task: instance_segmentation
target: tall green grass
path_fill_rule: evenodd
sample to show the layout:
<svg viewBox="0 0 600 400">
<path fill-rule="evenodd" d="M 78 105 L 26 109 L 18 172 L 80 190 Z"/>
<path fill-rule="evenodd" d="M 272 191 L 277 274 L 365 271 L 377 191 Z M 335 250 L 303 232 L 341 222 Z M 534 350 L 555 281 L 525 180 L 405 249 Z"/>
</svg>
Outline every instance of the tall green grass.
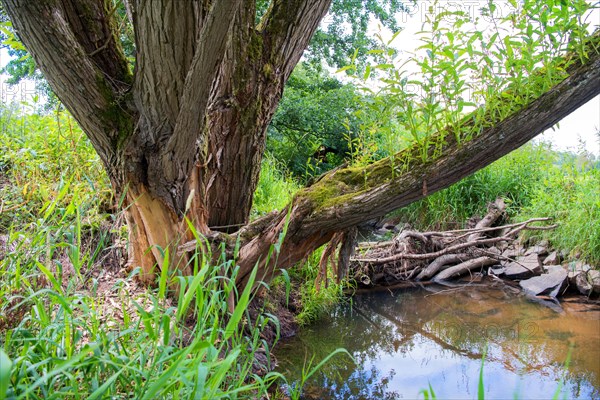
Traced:
<svg viewBox="0 0 600 400">
<path fill-rule="evenodd" d="M 545 143 L 527 145 L 453 185 L 422 200 L 397 211 L 391 215 L 422 230 L 461 228 L 473 216 L 482 216 L 486 213 L 487 205 L 498 197 L 506 199 L 508 217 L 516 221 L 522 221 L 535 217 L 551 217 L 558 226 L 556 230 L 528 232 L 524 238 L 530 238 L 533 234 L 537 240 L 547 239 L 553 247 L 562 250 L 573 257 L 579 257 L 600 266 L 600 171 L 597 164 L 581 162 L 583 156 L 555 152 Z"/>
<path fill-rule="evenodd" d="M 219 265 L 212 265 L 210 254 L 195 253 L 192 262 L 194 275 L 177 278 L 179 290 L 173 298 L 166 297 L 167 275 L 162 275 L 156 289 L 138 288 L 134 278 L 137 271 L 132 271 L 128 277 L 109 280 L 110 287 L 106 288 L 106 275 L 83 276 L 92 266 L 76 265 L 80 259 L 95 261 L 89 256 L 62 258 L 63 262 L 71 264 L 77 273 L 65 280 L 60 262 L 64 250 L 71 255 L 77 246 L 77 234 L 66 235 L 67 231 L 75 229 L 82 213 L 77 202 L 65 212 L 74 212 L 76 224 L 63 228 L 59 216 L 45 220 L 37 234 L 12 231 L 9 240 L 12 245 L 0 263 L 0 276 L 2 324 L 0 331 L 3 365 L 0 387 L 6 389 L 0 396 L 18 399 L 174 398 L 192 398 L 207 399 L 260 397 L 281 376 L 275 372 L 260 376 L 252 371 L 256 351 L 269 352 L 269 345 L 261 337 L 261 331 L 269 324 L 278 324 L 275 319 L 263 314 L 252 320 L 246 310 L 252 298 L 250 283 L 242 293 L 238 293 L 235 284 L 237 268 L 232 260 L 221 259 Z M 235 310 L 230 313 L 226 301 L 231 295 L 237 300 Z M 12 366 L 6 374 L 6 365 Z"/>
<path fill-rule="evenodd" d="M 600 267 L 600 169 L 582 169 L 573 164 L 569 164 L 549 170 L 538 185 L 533 188 L 531 199 L 528 204 L 519 211 L 516 219 L 523 220 L 536 216 L 550 216 L 558 226 L 555 230 L 526 232 L 527 239 L 533 236 L 537 240 L 546 239 L 556 248 L 571 256 L 584 259 L 595 265 Z"/>
<path fill-rule="evenodd" d="M 296 191 L 300 190 L 300 185 L 294 181 L 290 174 L 286 172 L 285 167 L 280 163 L 271 155 L 267 154 L 263 161 L 258 184 L 253 200 L 252 217 L 258 217 L 264 215 L 274 210 L 280 210 L 288 205 Z"/>
<path fill-rule="evenodd" d="M 485 214 L 488 202 L 492 202 L 498 197 L 503 197 L 507 204 L 509 215 L 516 215 L 519 209 L 530 204 L 534 190 L 549 170 L 554 169 L 555 154 L 544 144 L 535 145 L 529 144 L 513 152 L 485 168 L 447 188 L 397 211 L 396 215 L 420 229 L 452 229 L 462 225 L 473 216 Z"/>
<path fill-rule="evenodd" d="M 9 226 L 25 226 L 32 220 L 42 217 L 45 211 L 45 205 L 55 200 L 68 182 L 69 188 L 56 205 L 58 209 L 65 209 L 74 197 L 92 207 L 84 214 L 83 225 L 97 225 L 107 217 L 105 211 L 111 208 L 113 202 L 109 182 L 98 156 L 77 124 L 69 114 L 60 110 L 48 115 L 25 114 L 14 106 L 0 106 L 0 233 L 8 231 Z"/>
</svg>

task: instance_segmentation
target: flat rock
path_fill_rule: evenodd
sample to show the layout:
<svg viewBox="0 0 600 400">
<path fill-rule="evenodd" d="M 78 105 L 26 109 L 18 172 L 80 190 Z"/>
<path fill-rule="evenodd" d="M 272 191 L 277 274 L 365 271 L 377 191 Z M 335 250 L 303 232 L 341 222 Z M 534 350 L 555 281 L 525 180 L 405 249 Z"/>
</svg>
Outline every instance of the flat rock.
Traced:
<svg viewBox="0 0 600 400">
<path fill-rule="evenodd" d="M 567 283 L 567 271 L 561 267 L 551 269 L 552 272 L 533 277 L 519 282 L 519 284 L 527 293 L 535 296 L 542 295 L 547 295 L 553 298 L 557 297 L 565 287 Z"/>
<path fill-rule="evenodd" d="M 494 275 L 498 276 L 503 275 L 505 271 L 505 267 L 499 266 L 493 266 L 488 269 L 488 275 Z"/>
<path fill-rule="evenodd" d="M 524 253 L 524 249 L 522 247 L 518 246 L 519 247 L 509 247 L 501 254 L 505 257 L 511 258 L 515 258 L 523 254 Z"/>
<path fill-rule="evenodd" d="M 516 261 L 508 264 L 505 269 L 505 274 L 506 278 L 511 279 L 525 279 L 533 276 L 540 275 L 543 271 L 540 261 L 539 261 L 537 253 L 519 257 Z"/>
<path fill-rule="evenodd" d="M 543 255 L 548 255 L 548 248 L 542 245 L 538 244 L 536 245 L 531 247 L 526 250 L 525 255 L 526 256 L 534 254 Z"/>
<path fill-rule="evenodd" d="M 549 266 L 544 267 L 545 273 L 550 274 L 556 272 L 564 271 L 568 275 L 568 269 L 560 265 L 551 265 Z"/>
<path fill-rule="evenodd" d="M 560 258 L 557 252 L 558 251 L 554 251 L 551 253 L 544 259 L 543 264 L 544 265 L 559 265 L 560 263 Z"/>
</svg>

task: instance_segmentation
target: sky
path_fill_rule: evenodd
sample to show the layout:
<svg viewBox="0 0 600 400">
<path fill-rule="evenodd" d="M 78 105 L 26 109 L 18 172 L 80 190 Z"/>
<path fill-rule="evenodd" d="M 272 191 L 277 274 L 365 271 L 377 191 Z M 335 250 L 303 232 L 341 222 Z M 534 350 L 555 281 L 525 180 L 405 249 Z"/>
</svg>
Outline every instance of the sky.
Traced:
<svg viewBox="0 0 600 400">
<path fill-rule="evenodd" d="M 577 151 L 583 143 L 588 152 L 600 157 L 600 95 L 592 100 L 561 121 L 558 126 L 543 133 L 536 140 L 550 141 L 555 149 Z M 398 14 L 399 23 L 404 29 L 394 42 L 394 44 L 401 42 L 401 49 L 413 49 L 419 46 L 417 34 L 431 9 L 432 2 L 423 0 L 411 6 L 410 12 Z M 5 82 L 6 76 L 0 74 L 0 99 L 4 102 L 14 101 L 28 103 L 33 102 L 37 94 L 34 83 L 30 81 L 23 81 L 20 85 L 10 86 Z M 488 2 L 484 0 L 463 0 L 459 1 L 439 1 L 439 9 L 467 11 L 473 17 L 479 16 L 479 9 Z M 496 15 L 500 15 L 509 11 L 511 6 L 508 1 L 494 1 L 497 5 Z M 600 10 L 596 9 L 588 18 L 591 24 L 596 26 L 600 25 Z M 380 32 L 386 40 L 391 36 L 391 32 L 381 31 L 375 22 L 368 29 L 373 34 Z M 4 66 L 10 57 L 3 48 L 0 52 L 0 66 Z"/>
</svg>

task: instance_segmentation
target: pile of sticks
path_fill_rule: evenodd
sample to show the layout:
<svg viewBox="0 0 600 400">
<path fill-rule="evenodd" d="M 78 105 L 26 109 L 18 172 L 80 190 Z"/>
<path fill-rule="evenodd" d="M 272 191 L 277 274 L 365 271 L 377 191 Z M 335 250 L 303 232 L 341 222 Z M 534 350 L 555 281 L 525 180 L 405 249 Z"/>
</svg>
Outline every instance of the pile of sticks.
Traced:
<svg viewBox="0 0 600 400">
<path fill-rule="evenodd" d="M 535 218 L 519 223 L 493 226 L 504 214 L 506 207 L 503 200 L 499 199 L 489 205 L 487 215 L 477 223 L 475 228 L 435 232 L 403 231 L 391 240 L 383 242 L 364 242 L 359 244 L 349 265 L 349 276 L 364 286 L 388 285 L 404 281 L 448 280 L 497 264 L 504 260 L 509 261 L 508 257 L 502 255 L 503 251 L 512 244 L 523 230 L 546 230 L 555 228 L 555 225 L 546 226 L 532 225 L 537 222 L 549 221 L 551 218 Z"/>
</svg>

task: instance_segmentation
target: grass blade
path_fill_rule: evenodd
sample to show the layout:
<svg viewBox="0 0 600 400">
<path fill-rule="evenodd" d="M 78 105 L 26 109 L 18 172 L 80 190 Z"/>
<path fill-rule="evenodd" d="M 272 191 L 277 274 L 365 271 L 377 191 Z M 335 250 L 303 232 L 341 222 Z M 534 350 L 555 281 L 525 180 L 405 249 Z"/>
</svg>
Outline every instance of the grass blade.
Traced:
<svg viewBox="0 0 600 400">
<path fill-rule="evenodd" d="M 8 356 L 3 349 L 0 349 L 0 400 L 5 400 L 9 386 L 10 380 L 10 375 L 12 367 L 12 362 Z"/>
</svg>

